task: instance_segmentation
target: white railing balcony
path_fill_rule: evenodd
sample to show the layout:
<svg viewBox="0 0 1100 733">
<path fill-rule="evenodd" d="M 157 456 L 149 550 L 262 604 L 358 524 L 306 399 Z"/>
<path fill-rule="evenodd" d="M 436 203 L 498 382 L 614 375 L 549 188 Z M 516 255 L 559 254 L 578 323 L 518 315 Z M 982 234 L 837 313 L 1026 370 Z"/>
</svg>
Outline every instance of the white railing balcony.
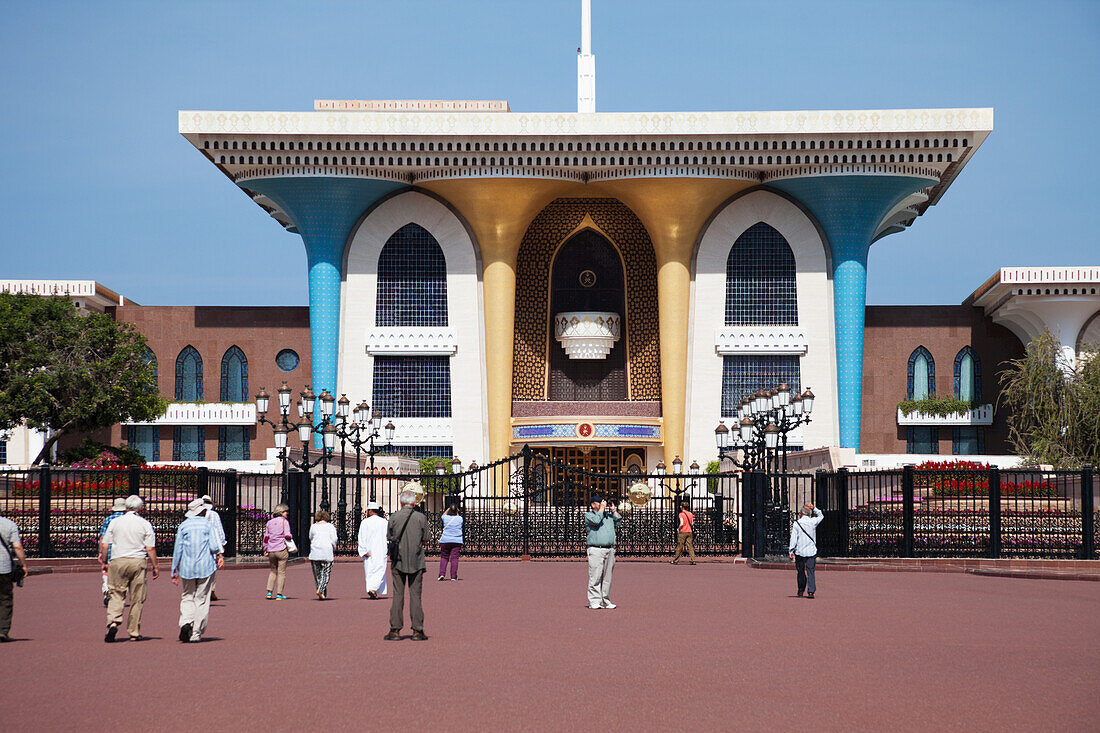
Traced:
<svg viewBox="0 0 1100 733">
<path fill-rule="evenodd" d="M 164 415 L 154 421 L 144 422 L 124 422 L 123 425 L 191 426 L 202 425 L 231 426 L 246 426 L 256 424 L 256 407 L 254 403 L 248 403 L 170 403 Z"/>
<path fill-rule="evenodd" d="M 373 327 L 366 332 L 366 353 L 371 356 L 395 356 L 399 355 L 420 356 L 453 356 L 457 351 L 458 345 L 457 330 L 449 327 Z"/>
<path fill-rule="evenodd" d="M 983 404 L 971 410 L 952 413 L 945 415 L 935 415 L 915 411 L 905 415 L 900 407 L 897 412 L 897 425 L 902 426 L 927 427 L 948 426 L 962 427 L 973 426 L 989 426 L 993 424 L 994 410 L 992 404 Z"/>
</svg>

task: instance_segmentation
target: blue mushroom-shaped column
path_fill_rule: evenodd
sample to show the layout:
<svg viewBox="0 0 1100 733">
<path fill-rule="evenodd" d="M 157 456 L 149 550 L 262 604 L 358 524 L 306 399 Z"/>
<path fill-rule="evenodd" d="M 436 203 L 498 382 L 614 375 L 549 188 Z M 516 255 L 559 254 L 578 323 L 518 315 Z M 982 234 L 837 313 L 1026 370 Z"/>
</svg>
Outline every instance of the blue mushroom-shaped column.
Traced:
<svg viewBox="0 0 1100 733">
<path fill-rule="evenodd" d="M 241 187 L 266 197 L 278 207 L 303 239 L 307 252 L 309 281 L 312 388 L 316 395 L 325 390 L 337 395 L 337 379 L 342 271 L 345 248 L 352 230 L 364 212 L 385 196 L 408 185 L 397 181 L 349 177 L 290 176 L 252 179 L 237 182 Z"/>
<path fill-rule="evenodd" d="M 870 247 L 885 220 L 908 198 L 915 193 L 938 184 L 938 180 L 929 177 L 880 173 L 802 175 L 769 181 L 769 186 L 789 194 L 803 204 L 818 221 L 828 241 L 831 253 L 834 296 L 835 338 L 837 369 L 839 435 L 840 445 L 860 450 L 860 436 L 867 255 Z"/>
</svg>

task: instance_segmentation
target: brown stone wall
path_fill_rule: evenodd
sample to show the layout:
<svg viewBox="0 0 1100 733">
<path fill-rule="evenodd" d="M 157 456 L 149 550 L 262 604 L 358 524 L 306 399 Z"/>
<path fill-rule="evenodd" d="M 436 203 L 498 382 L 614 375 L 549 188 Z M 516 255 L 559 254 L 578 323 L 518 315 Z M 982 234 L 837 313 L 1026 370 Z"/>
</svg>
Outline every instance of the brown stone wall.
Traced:
<svg viewBox="0 0 1100 733">
<path fill-rule="evenodd" d="M 226 351 L 234 344 L 244 352 L 248 366 L 248 388 L 251 398 L 263 387 L 273 396 L 270 416 L 276 413 L 275 391 L 284 380 L 297 392 L 311 382 L 309 311 L 307 307 L 120 306 L 115 311 L 117 321 L 133 323 L 145 336 L 157 359 L 160 391 L 167 401 L 174 401 L 176 359 L 182 349 L 189 345 L 197 349 L 202 359 L 204 401 L 219 402 L 221 362 Z M 250 455 L 253 460 L 265 458 L 267 449 L 275 446 L 270 428 L 251 429 Z M 275 363 L 276 354 L 287 348 L 294 350 L 300 358 L 299 366 L 293 372 L 282 372 Z M 205 460 L 218 460 L 218 428 L 208 426 L 205 431 Z M 171 460 L 173 433 L 171 425 L 160 428 L 160 460 Z M 125 429 L 117 425 L 111 429 L 110 438 L 112 444 L 126 443 Z"/>
<path fill-rule="evenodd" d="M 996 404 L 999 392 L 998 376 L 1003 362 L 1023 355 L 1023 346 L 1011 332 L 987 319 L 979 307 L 961 306 L 871 306 L 866 308 L 861 436 L 861 451 L 871 453 L 905 453 L 907 429 L 897 425 L 897 403 L 906 397 L 908 359 L 914 349 L 922 345 L 930 351 L 935 362 L 935 385 L 938 395 L 951 395 L 954 390 L 954 361 L 958 351 L 969 344 L 980 359 L 982 403 Z M 985 429 L 985 453 L 990 454 L 1010 453 L 1005 417 L 1000 409 L 995 409 L 994 425 Z M 952 451 L 952 428 L 939 428 L 940 455 L 950 455 Z"/>
</svg>

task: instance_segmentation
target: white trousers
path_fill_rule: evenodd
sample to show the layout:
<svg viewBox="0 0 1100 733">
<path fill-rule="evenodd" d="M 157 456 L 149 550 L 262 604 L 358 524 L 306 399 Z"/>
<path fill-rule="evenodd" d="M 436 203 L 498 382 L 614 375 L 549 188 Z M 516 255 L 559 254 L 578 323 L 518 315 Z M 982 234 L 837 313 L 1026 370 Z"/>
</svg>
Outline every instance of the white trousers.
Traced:
<svg viewBox="0 0 1100 733">
<path fill-rule="evenodd" d="M 368 592 L 373 590 L 380 595 L 387 594 L 386 564 L 387 558 L 384 556 L 380 558 L 364 557 L 364 566 L 366 589 Z"/>
<path fill-rule="evenodd" d="M 588 603 L 590 607 L 601 607 L 611 604 L 609 596 L 615 559 L 615 548 L 588 547 Z"/>
<path fill-rule="evenodd" d="M 181 627 L 188 623 L 192 624 L 191 641 L 199 641 L 207 626 L 210 602 L 210 597 L 213 585 L 213 575 L 206 578 L 194 579 L 181 579 L 182 591 L 179 626 Z"/>
</svg>

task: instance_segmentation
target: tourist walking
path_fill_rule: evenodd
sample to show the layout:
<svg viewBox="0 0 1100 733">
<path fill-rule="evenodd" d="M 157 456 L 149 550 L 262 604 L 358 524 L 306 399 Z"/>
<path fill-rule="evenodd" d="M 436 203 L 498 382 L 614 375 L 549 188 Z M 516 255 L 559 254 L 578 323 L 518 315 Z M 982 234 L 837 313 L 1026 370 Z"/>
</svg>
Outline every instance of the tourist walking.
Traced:
<svg viewBox="0 0 1100 733">
<path fill-rule="evenodd" d="M 370 501 L 367 506 L 365 516 L 358 531 L 358 553 L 363 559 L 367 596 L 371 599 L 376 599 L 387 592 L 386 572 L 387 556 L 387 533 L 388 525 L 380 505 L 374 501 Z"/>
<path fill-rule="evenodd" d="M 111 509 L 101 526 L 98 537 L 101 543 L 111 521 L 116 518 L 122 516 L 125 512 L 125 497 L 116 497 L 113 501 Z M 105 567 L 101 571 L 103 602 L 104 607 L 108 606 L 109 598 L 108 573 Z M 110 559 L 110 554 L 108 554 L 108 563 Z"/>
<path fill-rule="evenodd" d="M 0 642 L 10 642 L 10 631 L 13 615 L 14 585 L 22 586 L 26 571 L 26 557 L 17 526 L 14 522 L 4 517 L 0 517 L 0 589 Z"/>
<path fill-rule="evenodd" d="M 284 504 L 278 504 L 272 512 L 272 519 L 267 522 L 262 544 L 263 554 L 268 557 L 270 569 L 267 584 L 266 599 L 287 600 L 283 593 L 285 582 L 287 565 L 293 540 L 288 519 L 289 507 Z"/>
<path fill-rule="evenodd" d="M 223 523 L 218 512 L 215 510 L 212 498 L 208 495 L 203 495 L 201 498 L 206 506 L 206 519 L 210 522 L 221 545 L 224 551 L 226 543 L 226 536 Z M 211 581 L 211 587 L 210 600 L 215 601 L 219 600 L 216 591 L 216 572 Z"/>
<path fill-rule="evenodd" d="M 617 606 L 612 603 L 609 596 L 615 559 L 616 530 L 622 518 L 615 506 L 609 504 L 599 495 L 591 497 L 590 510 L 585 513 L 585 520 L 587 533 L 588 579 L 588 608 L 593 609 L 613 609 Z"/>
<path fill-rule="evenodd" d="M 188 503 L 185 520 L 179 526 L 175 537 L 171 573 L 172 584 L 182 587 L 179 626 L 179 640 L 184 643 L 198 643 L 207 626 L 215 572 L 223 565 L 223 546 L 212 523 L 206 515 L 210 509 L 202 497 Z"/>
<path fill-rule="evenodd" d="M 690 509 L 690 502 L 685 499 L 682 503 L 678 518 L 677 544 L 672 564 L 676 565 L 686 548 L 689 556 L 691 565 L 695 565 L 696 561 L 693 546 L 693 538 L 694 530 L 693 526 L 694 516 Z"/>
<path fill-rule="evenodd" d="M 146 595 L 146 582 L 147 566 L 154 580 L 159 577 L 155 544 L 155 535 L 151 524 L 137 513 L 143 508 L 144 502 L 138 495 L 131 495 L 125 499 L 125 513 L 110 522 L 100 544 L 100 561 L 107 568 L 110 595 L 107 611 L 107 630 L 104 640 L 109 643 L 114 642 L 123 618 L 125 600 L 128 592 L 131 605 L 126 627 L 131 641 L 142 641 L 140 626 L 141 616 Z"/>
<path fill-rule="evenodd" d="M 315 515 L 315 521 L 309 531 L 310 552 L 309 557 L 313 573 L 318 599 L 322 601 L 327 599 L 327 587 L 334 561 L 335 548 L 338 542 L 336 528 L 330 522 L 330 513 L 321 509 Z"/>
<path fill-rule="evenodd" d="M 797 595 L 801 598 L 806 591 L 806 597 L 813 600 L 816 590 L 815 573 L 817 552 L 816 537 L 816 529 L 824 517 L 823 513 L 812 504 L 807 503 L 800 511 L 800 517 L 792 524 L 789 546 L 789 557 L 795 561 L 797 573 Z"/>
<path fill-rule="evenodd" d="M 463 528 L 464 518 L 460 515 L 456 504 L 451 504 L 444 512 L 442 516 L 443 529 L 440 539 L 440 564 L 438 581 L 446 580 L 448 561 L 450 564 L 450 579 L 458 581 L 458 563 L 463 541 Z"/>
<path fill-rule="evenodd" d="M 390 630 L 384 640 L 398 640 L 404 624 L 404 604 L 405 588 L 408 588 L 410 604 L 410 617 L 413 633 L 411 638 L 418 641 L 427 639 L 424 633 L 424 616 L 421 599 L 422 583 L 426 567 L 425 548 L 429 535 L 427 516 L 415 510 L 416 496 L 411 484 L 406 484 L 399 495 L 400 509 L 388 519 L 387 540 L 390 545 L 390 556 L 394 586 L 390 617 Z"/>
</svg>

